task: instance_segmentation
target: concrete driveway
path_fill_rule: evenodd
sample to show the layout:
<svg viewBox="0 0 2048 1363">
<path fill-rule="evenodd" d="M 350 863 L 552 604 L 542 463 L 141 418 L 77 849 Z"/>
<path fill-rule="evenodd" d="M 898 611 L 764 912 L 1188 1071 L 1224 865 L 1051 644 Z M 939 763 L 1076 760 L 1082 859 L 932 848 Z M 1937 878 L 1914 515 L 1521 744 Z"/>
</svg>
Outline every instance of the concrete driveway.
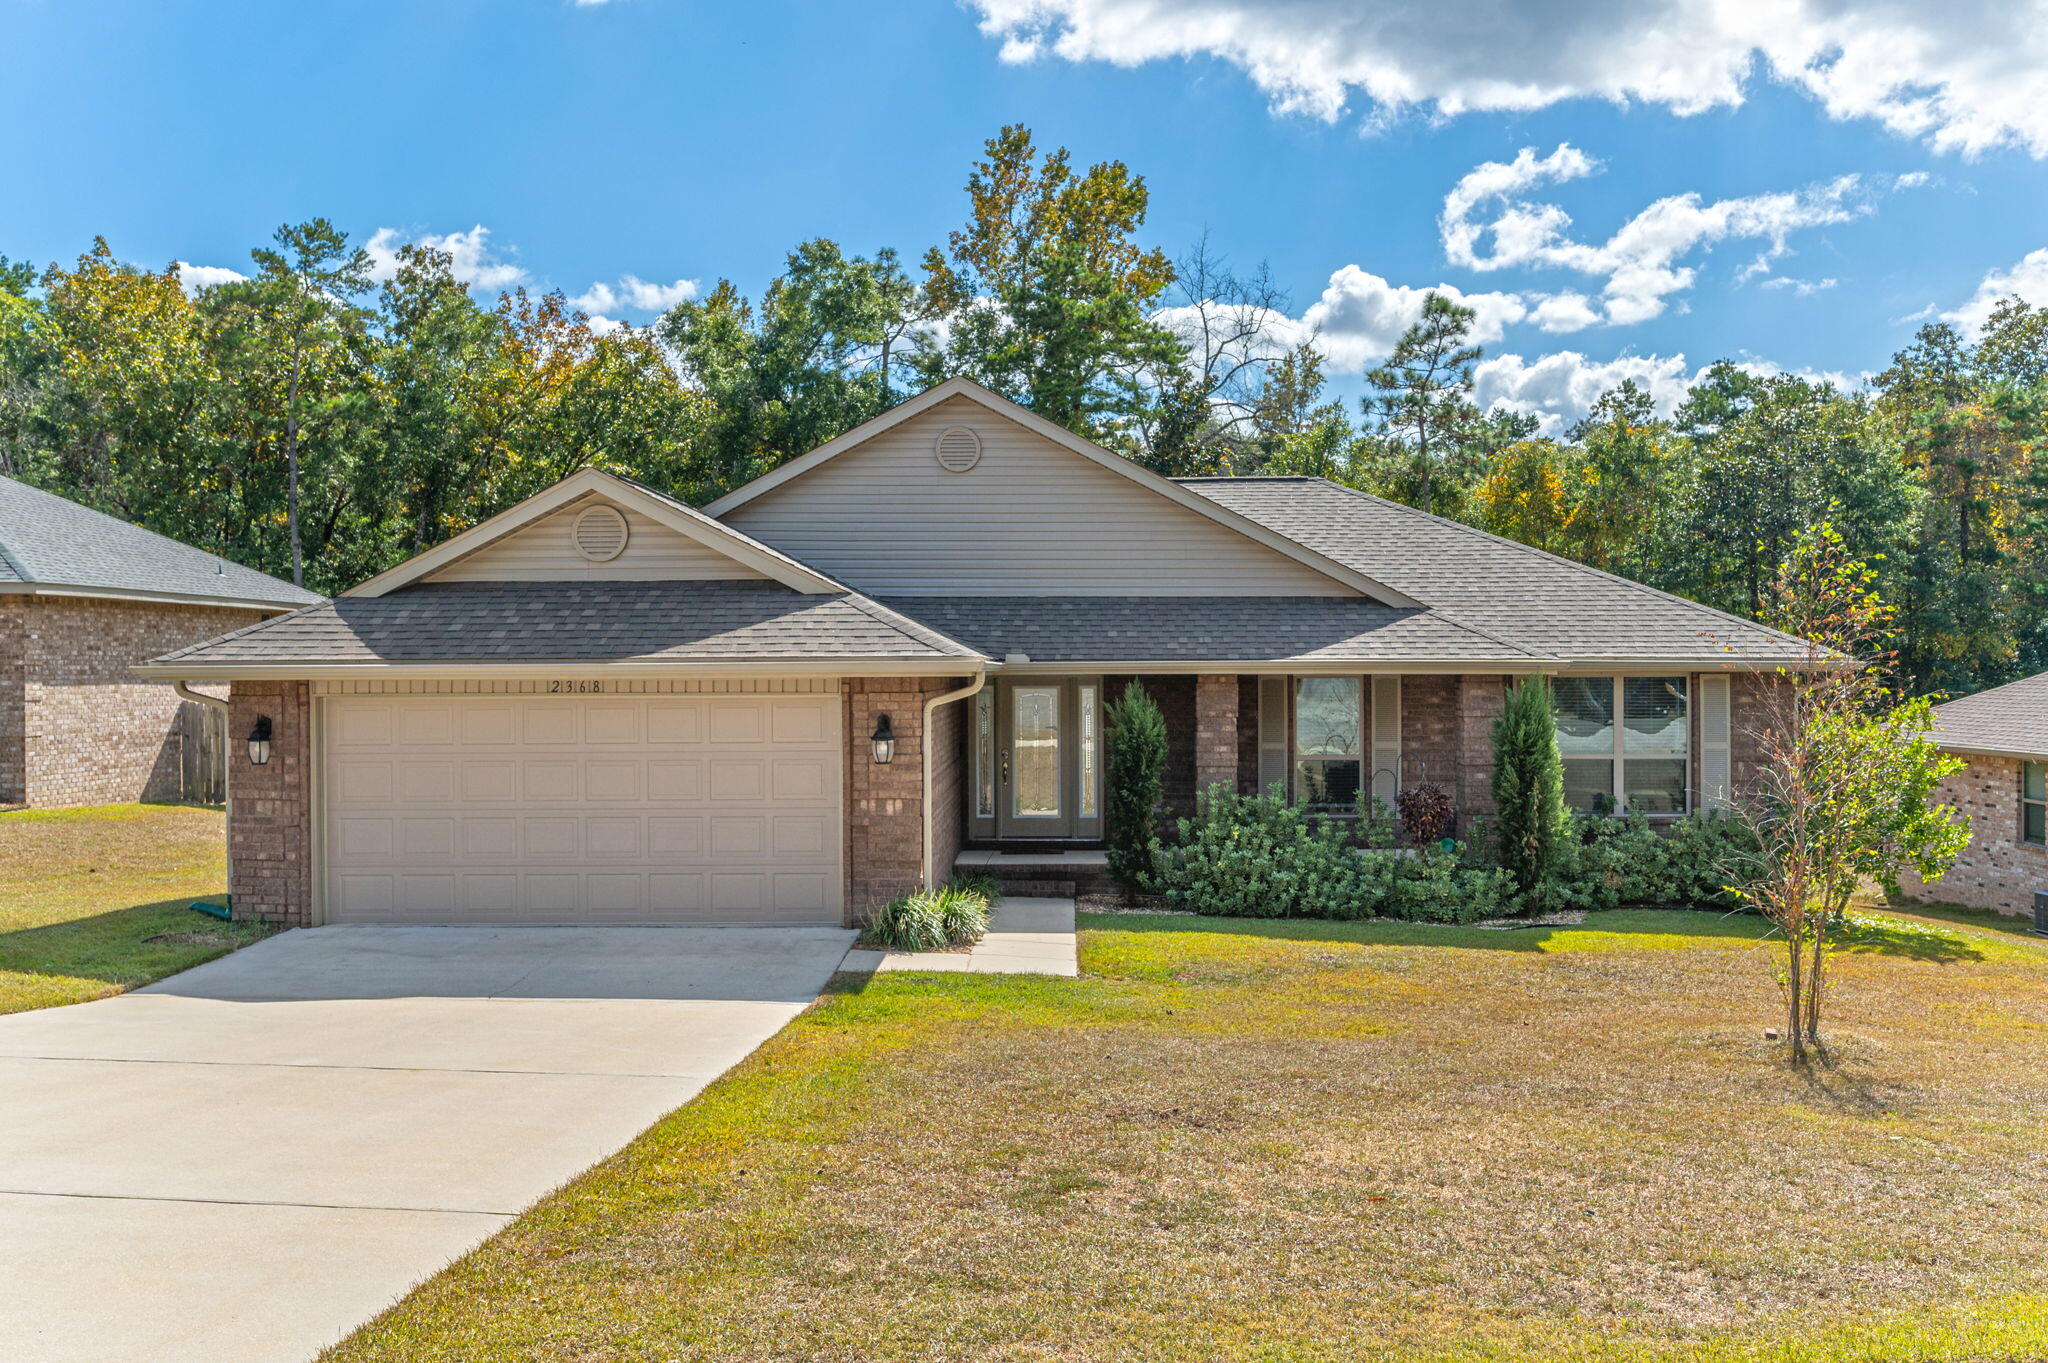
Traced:
<svg viewBox="0 0 2048 1363">
<path fill-rule="evenodd" d="M 615 1150 L 758 1046 L 811 1001 L 839 964 L 853 934 L 824 928 L 465 928 L 340 926 L 291 932 L 143 990 L 102 1001 L 0 1018 L 0 1352 L 11 1362 L 284 1363 L 309 1357 L 497 1229 L 542 1195 Z"/>
</svg>

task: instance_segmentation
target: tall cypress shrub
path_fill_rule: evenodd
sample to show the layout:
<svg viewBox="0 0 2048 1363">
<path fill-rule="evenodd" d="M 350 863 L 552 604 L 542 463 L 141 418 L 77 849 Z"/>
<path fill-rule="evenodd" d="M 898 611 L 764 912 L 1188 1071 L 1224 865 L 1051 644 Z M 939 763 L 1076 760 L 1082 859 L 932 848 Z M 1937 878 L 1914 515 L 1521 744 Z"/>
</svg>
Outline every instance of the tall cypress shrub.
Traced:
<svg viewBox="0 0 2048 1363">
<path fill-rule="evenodd" d="M 1157 820 L 1163 795 L 1163 774 L 1167 753 L 1167 734 L 1160 709 L 1135 680 L 1106 708 L 1106 810 L 1108 817 L 1108 870 L 1127 888 L 1147 891 L 1153 883 Z"/>
<path fill-rule="evenodd" d="M 1494 762 L 1492 790 L 1497 808 L 1495 825 L 1500 863 L 1511 875 L 1524 907 L 1536 908 L 1560 861 L 1573 827 L 1564 799 L 1562 773 L 1549 685 L 1545 678 L 1528 676 L 1509 688 L 1504 709 L 1492 727 Z"/>
</svg>

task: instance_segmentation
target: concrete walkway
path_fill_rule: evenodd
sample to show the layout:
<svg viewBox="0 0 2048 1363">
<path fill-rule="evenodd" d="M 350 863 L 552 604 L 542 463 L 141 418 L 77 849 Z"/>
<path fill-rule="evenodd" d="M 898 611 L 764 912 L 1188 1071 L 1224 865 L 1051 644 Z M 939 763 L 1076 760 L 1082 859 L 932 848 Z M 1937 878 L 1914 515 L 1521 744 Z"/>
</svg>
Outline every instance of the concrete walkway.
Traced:
<svg viewBox="0 0 2048 1363">
<path fill-rule="evenodd" d="M 1067 898 L 1005 898 L 996 905 L 989 933 L 967 951 L 911 953 L 850 949 L 841 968 L 850 972 L 896 971 L 968 971 L 982 973 L 1028 973 L 1075 977 L 1078 973 L 1074 900 Z"/>
<path fill-rule="evenodd" d="M 308 1358 L 496 1230 L 533 1201 L 623 1145 L 759 1045 L 810 1003 L 841 961 L 852 933 L 826 929 L 336 927 L 290 932 L 131 995 L 0 1018 L 0 1357 L 12 1363 L 285 1363 Z"/>
</svg>

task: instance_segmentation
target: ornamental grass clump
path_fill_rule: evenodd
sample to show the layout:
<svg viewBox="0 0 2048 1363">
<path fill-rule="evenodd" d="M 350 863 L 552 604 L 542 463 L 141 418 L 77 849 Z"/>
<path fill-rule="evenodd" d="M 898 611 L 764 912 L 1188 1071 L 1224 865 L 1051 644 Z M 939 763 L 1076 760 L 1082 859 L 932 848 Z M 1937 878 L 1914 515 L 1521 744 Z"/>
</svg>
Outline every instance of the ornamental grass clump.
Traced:
<svg viewBox="0 0 2048 1363">
<path fill-rule="evenodd" d="M 922 891 L 894 899 L 875 911 L 861 937 L 862 946 L 902 952 L 939 951 L 969 945 L 979 940 L 988 930 L 994 892 L 988 881 L 956 882 L 934 890 Z"/>
</svg>

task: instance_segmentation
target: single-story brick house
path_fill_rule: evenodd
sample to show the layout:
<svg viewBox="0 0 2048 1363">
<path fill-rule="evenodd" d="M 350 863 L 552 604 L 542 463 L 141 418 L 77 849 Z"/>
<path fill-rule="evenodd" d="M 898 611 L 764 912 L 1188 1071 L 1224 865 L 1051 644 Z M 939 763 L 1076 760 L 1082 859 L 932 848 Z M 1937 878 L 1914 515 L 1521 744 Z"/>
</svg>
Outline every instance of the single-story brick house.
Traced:
<svg viewBox="0 0 2048 1363">
<path fill-rule="evenodd" d="M 1934 707 L 1935 736 L 1942 749 L 1966 761 L 1963 769 L 1944 780 L 1937 798 L 1971 817 L 1972 839 L 1943 878 L 1929 883 L 1906 877 L 1900 886 L 1914 899 L 1957 903 L 2013 915 L 2031 915 L 2035 891 L 2048 889 L 2048 673 L 2042 673 Z"/>
<path fill-rule="evenodd" d="M 0 805 L 62 806 L 179 798 L 183 706 L 188 705 L 166 680 L 139 680 L 132 668 L 150 658 L 324 599 L 284 582 L 10 478 L 0 477 Z"/>
<path fill-rule="evenodd" d="M 1624 800 L 1657 815 L 1722 805 L 1746 775 L 1745 714 L 1760 678 L 1805 654 L 1790 637 L 1453 522 L 1309 477 L 1166 480 L 967 381 L 949 380 L 699 510 L 624 479 L 590 469 L 326 603 L 158 658 L 147 676 L 232 683 L 231 737 L 267 730 L 268 762 L 233 761 L 231 820 L 235 910 L 288 921 L 840 922 L 922 882 L 947 876 L 964 850 L 1086 848 L 1102 835 L 1103 705 L 1134 678 L 1159 700 L 1170 732 L 1169 795 L 1179 806 L 1216 781 L 1248 790 L 1282 781 L 1305 800 L 1347 807 L 1361 784 L 1384 797 L 1423 780 L 1447 786 L 1464 818 L 1487 812 L 1492 722 L 1513 677 L 1556 677 L 1570 792 L 1580 804 Z"/>
</svg>

